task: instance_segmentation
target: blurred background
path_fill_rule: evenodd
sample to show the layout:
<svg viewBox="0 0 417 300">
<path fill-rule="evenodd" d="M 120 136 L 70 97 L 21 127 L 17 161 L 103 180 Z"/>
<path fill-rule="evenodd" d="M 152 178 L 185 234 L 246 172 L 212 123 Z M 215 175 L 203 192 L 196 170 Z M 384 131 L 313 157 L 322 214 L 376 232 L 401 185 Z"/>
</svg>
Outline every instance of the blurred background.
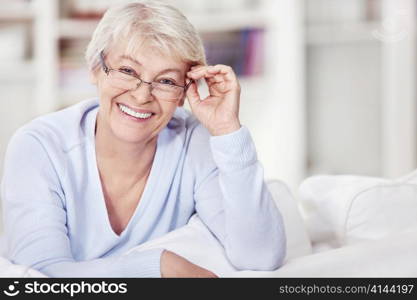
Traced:
<svg viewBox="0 0 417 300">
<path fill-rule="evenodd" d="M 395 177 L 400 176 L 416 168 L 416 65 L 416 40 L 417 0 L 166 0 L 183 11 L 202 35 L 210 64 L 222 63 L 232 66 L 239 76 L 242 88 L 241 121 L 251 130 L 267 179 L 281 179 L 288 183 L 294 192 L 303 179 L 314 174 L 358 174 L 372 176 Z M 97 94 L 95 88 L 90 84 L 83 56 L 86 46 L 99 19 L 109 5 L 131 1 L 119 0 L 0 0 L 0 147 L 0 171 L 9 138 L 18 127 L 39 115 L 60 109 Z"/>
</svg>

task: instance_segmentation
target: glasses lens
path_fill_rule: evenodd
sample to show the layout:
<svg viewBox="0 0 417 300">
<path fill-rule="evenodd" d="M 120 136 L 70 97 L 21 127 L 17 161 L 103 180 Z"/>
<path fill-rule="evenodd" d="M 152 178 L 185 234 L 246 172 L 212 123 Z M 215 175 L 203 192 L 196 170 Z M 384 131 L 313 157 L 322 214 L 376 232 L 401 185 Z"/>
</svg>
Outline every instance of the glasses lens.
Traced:
<svg viewBox="0 0 417 300">
<path fill-rule="evenodd" d="M 112 86 L 117 88 L 129 90 L 134 89 L 136 88 L 139 81 L 138 79 L 130 75 L 115 70 L 111 70 L 109 74 L 109 81 Z"/>
</svg>

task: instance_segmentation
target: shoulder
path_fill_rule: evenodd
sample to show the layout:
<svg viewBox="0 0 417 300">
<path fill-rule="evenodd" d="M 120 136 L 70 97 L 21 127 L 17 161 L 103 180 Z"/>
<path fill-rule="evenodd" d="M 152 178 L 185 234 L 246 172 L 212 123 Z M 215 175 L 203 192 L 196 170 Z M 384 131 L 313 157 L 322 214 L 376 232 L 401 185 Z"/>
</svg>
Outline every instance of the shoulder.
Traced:
<svg viewBox="0 0 417 300">
<path fill-rule="evenodd" d="M 41 145 L 50 145 L 58 148 L 65 152 L 67 151 L 76 145 L 83 143 L 88 134 L 87 129 L 87 121 L 88 117 L 92 117 L 95 109 L 98 108 L 98 99 L 89 99 L 80 102 L 65 109 L 38 117 L 17 130 L 11 141 L 16 140 L 23 140 L 21 138 L 30 136 L 36 139 Z"/>
</svg>

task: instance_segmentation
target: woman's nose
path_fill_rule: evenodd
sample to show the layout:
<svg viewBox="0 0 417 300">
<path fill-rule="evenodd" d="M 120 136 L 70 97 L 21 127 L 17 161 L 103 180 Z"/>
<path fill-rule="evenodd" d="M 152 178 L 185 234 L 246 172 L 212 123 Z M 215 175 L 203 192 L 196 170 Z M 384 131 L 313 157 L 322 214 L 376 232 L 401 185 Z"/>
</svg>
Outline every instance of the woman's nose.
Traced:
<svg viewBox="0 0 417 300">
<path fill-rule="evenodd" d="M 136 88 L 131 90 L 131 93 L 134 98 L 140 103 L 146 103 L 154 100 L 154 96 L 152 94 L 152 87 L 150 82 L 149 82 L 142 81 L 138 83 Z"/>
</svg>

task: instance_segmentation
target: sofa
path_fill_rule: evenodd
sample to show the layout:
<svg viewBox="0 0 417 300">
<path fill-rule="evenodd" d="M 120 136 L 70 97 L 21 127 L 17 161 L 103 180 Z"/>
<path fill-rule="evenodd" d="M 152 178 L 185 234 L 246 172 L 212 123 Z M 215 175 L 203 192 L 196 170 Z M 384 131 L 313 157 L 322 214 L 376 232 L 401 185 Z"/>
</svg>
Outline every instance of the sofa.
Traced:
<svg viewBox="0 0 417 300">
<path fill-rule="evenodd" d="M 138 246 L 126 253 L 159 247 L 173 251 L 193 262 L 209 269 L 221 277 L 417 277 L 417 171 L 397 179 L 392 179 L 347 175 L 316 175 L 303 181 L 294 197 L 289 197 L 290 192 L 282 182 L 275 180 L 267 182 L 276 204 L 282 213 L 287 237 L 287 251 L 284 263 L 279 269 L 272 271 L 237 270 L 229 263 L 221 246 L 197 216 L 193 216 L 188 224 L 161 237 Z M 0 237 L 0 277 L 44 277 L 44 275 L 26 266 L 15 265 L 1 256 L 1 247 L 5 246 Z"/>
</svg>

